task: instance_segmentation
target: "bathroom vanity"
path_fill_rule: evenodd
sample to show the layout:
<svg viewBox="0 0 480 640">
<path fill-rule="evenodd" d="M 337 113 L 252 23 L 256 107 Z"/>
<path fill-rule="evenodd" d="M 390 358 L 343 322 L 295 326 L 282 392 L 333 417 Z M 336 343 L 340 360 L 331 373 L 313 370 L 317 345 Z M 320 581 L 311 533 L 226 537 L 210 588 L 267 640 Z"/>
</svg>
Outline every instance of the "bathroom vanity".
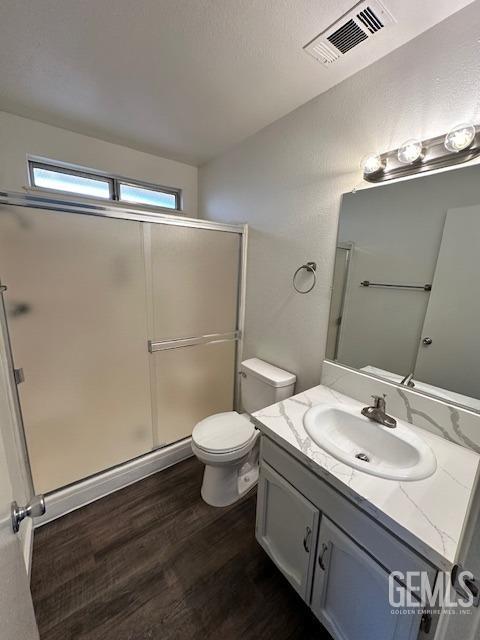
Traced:
<svg viewBox="0 0 480 640">
<path fill-rule="evenodd" d="M 425 572 L 432 587 L 439 571 L 449 571 L 453 566 L 475 479 L 479 458 L 477 454 L 410 424 L 412 439 L 419 438 L 434 455 L 436 463 L 429 476 L 419 480 L 392 479 L 366 473 L 358 462 L 356 467 L 341 461 L 319 446 L 305 428 L 304 418 L 309 409 L 322 405 L 329 410 L 336 409 L 360 416 L 364 404 L 324 386 L 319 386 L 254 413 L 254 420 L 262 433 L 256 528 L 257 540 L 286 578 L 336 640 L 412 640 L 435 637 L 437 617 L 421 612 L 406 614 L 394 610 L 389 601 L 389 576 L 392 571 Z M 408 585 L 412 594 L 419 585 L 420 576 Z M 395 590 L 395 598 L 407 587 L 404 583 Z"/>
</svg>

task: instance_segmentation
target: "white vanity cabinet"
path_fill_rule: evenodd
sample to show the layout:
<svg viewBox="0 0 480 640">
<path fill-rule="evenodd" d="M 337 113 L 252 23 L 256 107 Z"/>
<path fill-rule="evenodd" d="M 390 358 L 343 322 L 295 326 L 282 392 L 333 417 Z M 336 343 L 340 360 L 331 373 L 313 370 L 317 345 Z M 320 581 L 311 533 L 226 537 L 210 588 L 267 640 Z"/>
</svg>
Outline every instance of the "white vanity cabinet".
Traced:
<svg viewBox="0 0 480 640">
<path fill-rule="evenodd" d="M 291 485 L 271 468 L 264 466 L 259 479 L 256 530 L 257 539 L 264 549 L 302 598 L 306 600 L 310 595 L 316 544 L 318 533 L 319 510 Z"/>
<path fill-rule="evenodd" d="M 389 573 L 325 516 L 321 523 L 311 603 L 311 609 L 336 640 L 415 640 L 418 636 L 420 624 L 420 615 L 392 615 L 392 608 L 389 603 Z"/>
<path fill-rule="evenodd" d="M 393 613 L 389 600 L 389 576 L 391 571 L 424 571 L 433 585 L 438 570 L 396 537 L 278 445 L 262 435 L 260 472 L 257 505 L 256 538 L 276 565 L 302 597 L 335 640 L 434 640 L 434 623 L 428 633 L 422 629 L 421 612 L 405 614 Z"/>
</svg>

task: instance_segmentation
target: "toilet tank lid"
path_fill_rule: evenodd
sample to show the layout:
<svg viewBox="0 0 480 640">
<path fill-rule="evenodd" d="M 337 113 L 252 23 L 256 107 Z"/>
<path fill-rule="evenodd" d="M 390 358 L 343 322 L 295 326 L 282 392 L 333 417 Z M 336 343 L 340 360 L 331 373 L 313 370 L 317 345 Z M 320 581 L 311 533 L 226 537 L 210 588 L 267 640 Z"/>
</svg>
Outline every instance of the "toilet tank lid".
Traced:
<svg viewBox="0 0 480 640">
<path fill-rule="evenodd" d="M 257 358 L 252 358 L 246 360 L 241 363 L 241 371 L 249 374 L 276 388 L 284 387 L 294 384 L 296 380 L 296 376 L 293 374 Z"/>
</svg>

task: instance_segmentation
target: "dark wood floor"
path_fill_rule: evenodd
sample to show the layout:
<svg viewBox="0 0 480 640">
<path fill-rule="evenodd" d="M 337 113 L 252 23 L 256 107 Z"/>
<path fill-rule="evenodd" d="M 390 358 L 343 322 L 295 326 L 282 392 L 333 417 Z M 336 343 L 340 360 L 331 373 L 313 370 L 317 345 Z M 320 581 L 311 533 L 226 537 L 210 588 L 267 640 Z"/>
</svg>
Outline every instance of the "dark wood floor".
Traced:
<svg viewBox="0 0 480 640">
<path fill-rule="evenodd" d="M 190 459 L 47 525 L 36 531 L 32 573 L 32 591 L 42 640 L 197 640 L 269 640 L 324 640 L 330 638 L 257 544 L 254 537 L 255 499 L 253 495 L 227 509 L 216 509 L 208 506 L 199 498 L 203 467 L 194 459 Z"/>
</svg>

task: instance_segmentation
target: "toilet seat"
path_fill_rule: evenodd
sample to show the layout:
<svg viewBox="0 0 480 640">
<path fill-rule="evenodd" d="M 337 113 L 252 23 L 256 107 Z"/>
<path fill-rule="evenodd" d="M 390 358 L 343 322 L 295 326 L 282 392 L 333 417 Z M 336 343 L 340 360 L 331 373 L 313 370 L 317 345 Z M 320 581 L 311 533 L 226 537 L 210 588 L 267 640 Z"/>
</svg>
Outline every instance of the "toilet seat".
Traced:
<svg viewBox="0 0 480 640">
<path fill-rule="evenodd" d="M 234 411 L 229 411 L 212 415 L 197 423 L 192 432 L 192 441 L 197 448 L 209 454 L 218 455 L 232 453 L 243 449 L 251 443 L 255 438 L 255 429 L 253 425 L 247 417 L 241 415 Z"/>
</svg>

